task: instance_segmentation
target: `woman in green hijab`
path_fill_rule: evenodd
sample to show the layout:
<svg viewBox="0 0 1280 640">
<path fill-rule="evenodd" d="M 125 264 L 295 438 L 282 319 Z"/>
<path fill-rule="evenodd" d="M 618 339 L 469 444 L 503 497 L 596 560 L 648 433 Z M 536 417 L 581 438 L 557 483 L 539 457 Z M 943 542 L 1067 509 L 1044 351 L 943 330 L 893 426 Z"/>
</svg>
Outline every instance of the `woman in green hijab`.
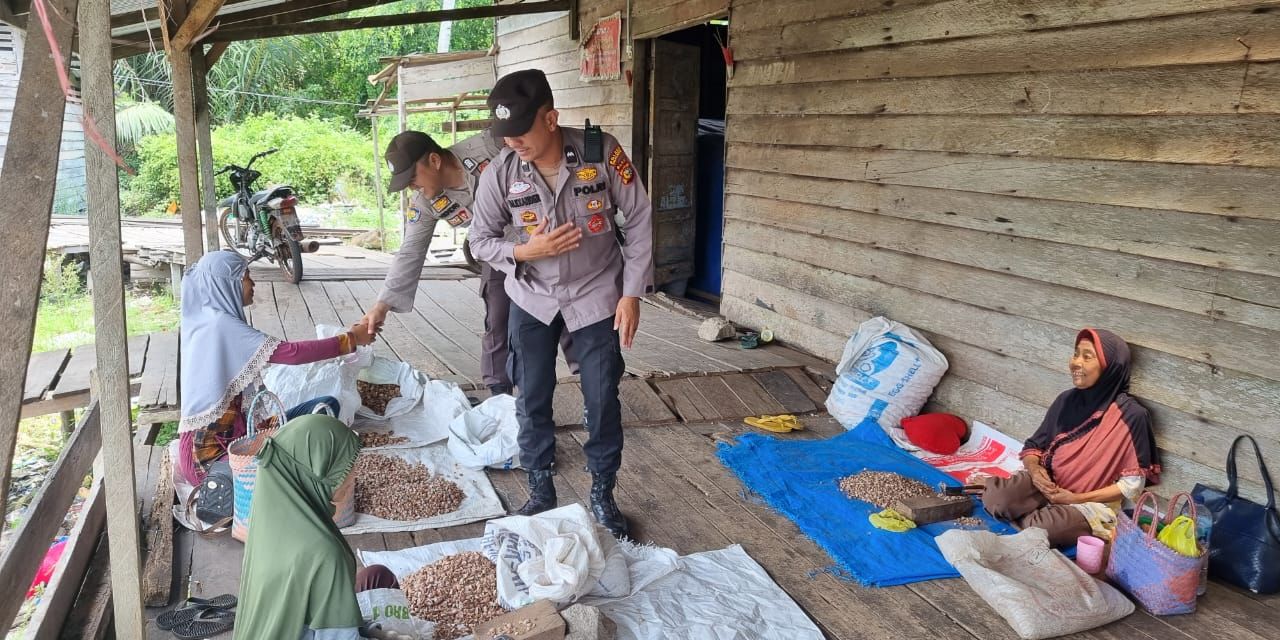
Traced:
<svg viewBox="0 0 1280 640">
<path fill-rule="evenodd" d="M 339 420 L 315 413 L 292 420 L 262 447 L 250 515 L 250 528 L 244 556 L 235 639 L 240 640 L 354 640 L 363 621 L 355 595 L 358 577 L 362 588 L 393 587 L 391 574 L 380 566 L 357 574 L 355 557 L 333 520 L 332 498 L 342 483 L 353 481 L 349 474 L 360 449 L 359 438 Z"/>
</svg>

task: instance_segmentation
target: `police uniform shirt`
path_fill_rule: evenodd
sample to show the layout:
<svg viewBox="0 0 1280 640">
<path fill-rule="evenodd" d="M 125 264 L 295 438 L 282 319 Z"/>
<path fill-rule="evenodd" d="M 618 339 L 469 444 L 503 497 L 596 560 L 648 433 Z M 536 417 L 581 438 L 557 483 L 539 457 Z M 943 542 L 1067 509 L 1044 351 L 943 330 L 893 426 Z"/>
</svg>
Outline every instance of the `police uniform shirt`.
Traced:
<svg viewBox="0 0 1280 640">
<path fill-rule="evenodd" d="M 449 189 L 428 198 L 414 191 L 405 218 L 403 242 L 390 267 L 378 300 L 387 304 L 392 311 L 403 313 L 412 310 L 420 277 L 437 223 L 442 220 L 454 227 L 470 227 L 474 197 L 480 178 L 494 157 L 504 148 L 500 141 L 484 131 L 448 148 L 464 169 L 465 188 Z"/>
<path fill-rule="evenodd" d="M 473 256 L 508 274 L 505 287 L 513 302 L 545 324 L 551 324 L 557 313 L 563 314 L 567 330 L 574 331 L 613 316 L 621 296 L 641 297 L 653 291 L 653 276 L 651 202 L 618 141 L 611 135 L 603 134 L 604 163 L 583 162 L 584 131 L 563 126 L 564 157 L 555 185 L 548 185 L 532 164 L 521 160 L 513 150 L 503 150 L 483 176 L 476 197 L 470 239 Z M 575 224 L 582 232 L 581 246 L 560 255 L 516 264 L 514 246 L 528 241 L 532 231 L 545 219 L 548 232 L 563 224 Z M 626 244 L 619 246 L 614 227 L 617 208 L 625 214 L 623 228 Z M 516 240 L 503 238 L 506 225 L 515 226 Z"/>
</svg>

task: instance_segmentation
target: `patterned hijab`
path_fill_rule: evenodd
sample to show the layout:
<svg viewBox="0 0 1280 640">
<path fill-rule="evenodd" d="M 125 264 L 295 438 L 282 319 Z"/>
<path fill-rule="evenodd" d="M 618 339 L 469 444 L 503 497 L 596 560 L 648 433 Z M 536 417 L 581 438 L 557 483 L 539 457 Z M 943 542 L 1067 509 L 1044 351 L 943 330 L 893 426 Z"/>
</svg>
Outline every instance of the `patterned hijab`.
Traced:
<svg viewBox="0 0 1280 640">
<path fill-rule="evenodd" d="M 1149 486 L 1158 483 L 1161 468 L 1148 411 L 1128 394 L 1130 382 L 1130 348 L 1120 337 L 1106 330 L 1087 328 L 1078 333 L 1076 342 L 1089 341 L 1095 348 L 1102 370 L 1099 380 L 1091 387 L 1084 389 L 1073 388 L 1061 394 L 1053 403 L 1039 428 L 1026 443 L 1021 455 L 1038 455 L 1056 483 L 1073 492 L 1087 492 L 1097 490 L 1114 483 L 1124 476 L 1143 476 Z"/>
<path fill-rule="evenodd" d="M 244 310 L 242 279 L 248 267 L 246 260 L 235 252 L 224 250 L 207 254 L 186 270 L 181 286 L 181 346 L 180 351 L 181 419 L 178 432 L 184 433 L 205 427 L 223 415 L 233 399 L 258 378 L 280 341 L 255 329 L 248 324 Z"/>
</svg>

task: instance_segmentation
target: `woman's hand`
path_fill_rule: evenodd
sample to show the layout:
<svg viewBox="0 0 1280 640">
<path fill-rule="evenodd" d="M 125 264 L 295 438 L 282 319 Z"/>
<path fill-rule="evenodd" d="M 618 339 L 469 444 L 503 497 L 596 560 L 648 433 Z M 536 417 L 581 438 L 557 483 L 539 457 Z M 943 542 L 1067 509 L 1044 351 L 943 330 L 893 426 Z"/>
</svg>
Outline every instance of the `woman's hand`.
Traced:
<svg viewBox="0 0 1280 640">
<path fill-rule="evenodd" d="M 362 322 L 351 326 L 350 331 L 357 346 L 366 346 L 372 343 L 376 334 L 370 332 L 368 325 Z"/>
<path fill-rule="evenodd" d="M 1045 468 L 1038 465 L 1036 465 L 1028 469 L 1034 486 L 1040 491 L 1047 496 L 1054 492 L 1059 491 L 1059 487 L 1053 482 Z"/>
<path fill-rule="evenodd" d="M 1058 488 L 1052 492 L 1045 493 L 1046 498 L 1053 504 L 1060 505 L 1065 505 L 1076 504 L 1082 502 L 1079 495 L 1065 489 Z"/>
<path fill-rule="evenodd" d="M 1028 455 L 1022 459 L 1025 468 L 1030 475 L 1034 486 L 1043 494 L 1048 497 L 1050 493 L 1058 490 L 1057 486 L 1052 480 L 1046 468 L 1041 465 L 1039 457 L 1034 455 Z"/>
</svg>

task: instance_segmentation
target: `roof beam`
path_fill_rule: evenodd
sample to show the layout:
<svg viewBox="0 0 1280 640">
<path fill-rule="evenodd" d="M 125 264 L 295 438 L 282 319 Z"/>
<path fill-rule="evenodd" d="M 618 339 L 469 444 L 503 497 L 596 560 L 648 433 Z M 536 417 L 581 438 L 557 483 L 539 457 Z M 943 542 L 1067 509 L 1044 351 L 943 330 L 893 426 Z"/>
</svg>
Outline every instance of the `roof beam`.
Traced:
<svg viewBox="0 0 1280 640">
<path fill-rule="evenodd" d="M 205 60 L 206 72 L 217 62 L 226 50 L 230 43 L 224 42 L 214 43 L 205 53 Z"/>
<path fill-rule="evenodd" d="M 205 38 L 205 42 L 235 41 L 351 30 L 472 19 L 567 11 L 570 4 L 569 0 L 543 0 L 538 2 L 527 2 L 519 4 L 484 6 L 393 15 L 375 16 L 283 24 L 265 20 L 243 23 L 234 27 L 222 27 Z"/>
<path fill-rule="evenodd" d="M 193 0 L 188 6 L 187 15 L 174 36 L 172 45 L 175 50 L 184 51 L 189 49 L 197 37 L 205 32 L 223 6 L 225 0 Z"/>
</svg>

